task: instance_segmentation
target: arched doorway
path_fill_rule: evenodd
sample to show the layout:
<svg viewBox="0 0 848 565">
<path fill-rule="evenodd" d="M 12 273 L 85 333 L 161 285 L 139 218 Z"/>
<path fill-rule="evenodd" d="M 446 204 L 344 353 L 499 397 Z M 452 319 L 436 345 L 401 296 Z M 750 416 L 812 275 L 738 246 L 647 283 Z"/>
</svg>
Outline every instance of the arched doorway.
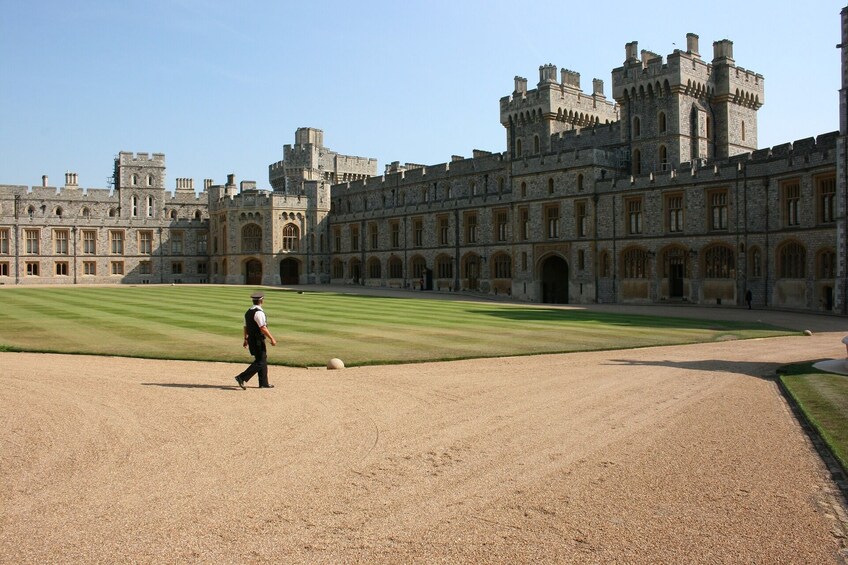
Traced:
<svg viewBox="0 0 848 565">
<path fill-rule="evenodd" d="M 294 285 L 299 284 L 299 263 L 296 259 L 288 258 L 280 262 L 280 274 L 281 284 L 288 285 Z"/>
<path fill-rule="evenodd" d="M 262 264 L 259 260 L 251 259 L 246 263 L 245 272 L 245 284 L 250 285 L 258 285 L 262 283 Z"/>
<path fill-rule="evenodd" d="M 480 257 L 472 252 L 463 259 L 464 272 L 464 276 L 467 281 L 466 284 L 468 290 L 476 291 L 479 287 L 479 281 L 481 273 Z"/>
<path fill-rule="evenodd" d="M 542 262 L 541 269 L 542 303 L 563 304 L 568 303 L 568 283 L 569 271 L 567 262 L 562 258 L 558 256 L 550 256 Z"/>
</svg>

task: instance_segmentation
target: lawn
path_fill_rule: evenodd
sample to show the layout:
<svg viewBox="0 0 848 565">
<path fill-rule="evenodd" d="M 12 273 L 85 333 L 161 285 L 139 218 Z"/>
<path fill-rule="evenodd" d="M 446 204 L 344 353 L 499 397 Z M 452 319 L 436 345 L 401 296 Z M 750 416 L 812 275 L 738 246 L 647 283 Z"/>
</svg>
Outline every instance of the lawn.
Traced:
<svg viewBox="0 0 848 565">
<path fill-rule="evenodd" d="M 787 366 L 779 371 L 781 380 L 801 409 L 810 423 L 814 426 L 839 462 L 844 470 L 848 471 L 848 376 L 823 372 L 814 368 L 811 363 Z"/>
<path fill-rule="evenodd" d="M 364 296 L 326 292 L 303 292 L 266 288 L 265 308 L 271 330 L 280 343 L 269 352 L 269 363 L 294 366 L 320 366 L 337 356 L 349 366 L 360 365 L 625 348 L 776 336 L 794 332 L 757 323 L 729 322 L 618 314 L 507 303 Z M 243 362 L 249 357 L 241 347 L 243 316 L 255 287 L 223 286 L 145 286 L 10 288 L 0 290 L 0 350 L 73 353 L 233 362 Z"/>
</svg>

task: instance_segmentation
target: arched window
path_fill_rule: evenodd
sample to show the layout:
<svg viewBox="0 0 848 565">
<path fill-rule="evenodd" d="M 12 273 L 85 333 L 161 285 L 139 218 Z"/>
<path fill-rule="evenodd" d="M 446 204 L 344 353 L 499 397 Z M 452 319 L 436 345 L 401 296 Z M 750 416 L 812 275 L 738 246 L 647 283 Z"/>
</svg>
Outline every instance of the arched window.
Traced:
<svg viewBox="0 0 848 565">
<path fill-rule="evenodd" d="M 284 251 L 298 251 L 299 229 L 295 224 L 289 223 L 284 226 L 282 235 L 283 235 L 282 247 Z"/>
<path fill-rule="evenodd" d="M 262 231 L 259 225 L 255 224 L 248 224 L 242 228 L 242 240 L 241 251 L 244 253 L 255 253 L 260 251 L 261 247 Z"/>
<path fill-rule="evenodd" d="M 153 217 L 154 215 L 154 200 L 152 196 L 148 196 L 147 199 L 147 209 L 146 213 L 147 217 Z"/>
<path fill-rule="evenodd" d="M 534 135 L 534 153 L 536 153 L 536 154 L 540 153 L 540 140 L 538 135 Z"/>
<path fill-rule="evenodd" d="M 388 259 L 388 274 L 389 278 L 395 279 L 399 279 L 403 277 L 403 266 L 402 262 L 400 258 L 396 256 L 393 256 Z"/>
<path fill-rule="evenodd" d="M 610 254 L 607 250 L 603 250 L 600 256 L 600 273 L 601 277 L 608 278 L 612 276 L 611 262 L 611 258 Z"/>
<path fill-rule="evenodd" d="M 662 276 L 665 278 L 671 278 L 674 273 L 679 277 L 688 277 L 686 255 L 685 249 L 676 246 L 665 250 L 662 256 Z"/>
<path fill-rule="evenodd" d="M 724 245 L 713 245 L 704 249 L 704 260 L 705 278 L 735 278 L 735 267 L 734 252 L 732 248 Z"/>
<path fill-rule="evenodd" d="M 638 149 L 634 149 L 632 156 L 632 168 L 633 174 L 641 174 L 642 170 L 641 159 L 641 151 Z"/>
<path fill-rule="evenodd" d="M 661 145 L 659 148 L 659 155 L 660 169 L 664 171 L 668 169 L 667 154 L 667 149 L 665 145 Z"/>
<path fill-rule="evenodd" d="M 499 178 L 498 181 L 498 194 L 502 194 L 504 190 L 504 180 L 503 178 Z"/>
<path fill-rule="evenodd" d="M 549 178 L 548 181 L 548 192 L 549 194 L 553 194 L 554 192 L 554 182 L 553 178 Z"/>
<path fill-rule="evenodd" d="M 81 213 L 82 217 L 87 219 L 90 218 L 91 213 L 89 208 L 88 207 L 84 207 Z"/>
<path fill-rule="evenodd" d="M 412 278 L 417 279 L 423 278 L 426 273 L 426 260 L 421 256 L 417 255 L 411 258 L 411 262 Z"/>
<path fill-rule="evenodd" d="M 446 279 L 453 278 L 453 258 L 446 255 L 441 255 L 436 258 L 436 269 L 437 277 L 441 279 Z"/>
<path fill-rule="evenodd" d="M 58 217 L 62 217 L 63 213 L 63 210 L 61 206 L 58 206 L 55 211 L 55 215 Z"/>
<path fill-rule="evenodd" d="M 332 274 L 332 278 L 337 279 L 344 278 L 344 263 L 339 259 L 334 259 L 332 263 L 332 268 L 331 266 Z"/>
<path fill-rule="evenodd" d="M 34 216 L 35 209 L 34 206 L 29 206 L 27 209 L 27 214 L 29 218 L 33 218 Z"/>
<path fill-rule="evenodd" d="M 648 262 L 648 256 L 646 251 L 642 249 L 633 247 L 625 250 L 622 255 L 623 278 L 632 279 L 640 279 L 647 278 Z"/>
<path fill-rule="evenodd" d="M 136 196 L 132 196 L 131 201 L 131 213 L 132 217 L 137 217 L 138 215 L 138 197 Z"/>
<path fill-rule="evenodd" d="M 169 214 L 169 218 L 172 219 L 177 219 L 177 211 L 174 209 L 172 209 Z"/>
<path fill-rule="evenodd" d="M 147 186 L 153 186 L 153 175 L 148 175 L 147 178 Z"/>
<path fill-rule="evenodd" d="M 522 153 L 522 143 L 521 139 L 517 139 L 516 142 L 516 156 L 520 157 Z"/>
<path fill-rule="evenodd" d="M 640 137 L 641 133 L 641 123 L 640 118 L 637 116 L 633 118 L 633 137 Z"/>
<path fill-rule="evenodd" d="M 108 212 L 108 216 L 111 217 L 115 217 L 117 212 L 115 208 L 110 208 Z"/>
<path fill-rule="evenodd" d="M 526 198 L 527 190 L 526 182 L 522 182 L 521 185 L 521 196 Z"/>
<path fill-rule="evenodd" d="M 505 253 L 499 253 L 493 257 L 493 277 L 502 279 L 511 278 L 511 259 L 509 255 Z"/>
<path fill-rule="evenodd" d="M 762 278 L 762 254 L 759 248 L 754 247 L 750 249 L 749 257 L 750 255 L 750 276 L 753 278 Z"/>
<path fill-rule="evenodd" d="M 579 191 L 583 191 L 584 189 L 584 176 L 580 173 L 577 177 L 577 190 Z"/>
<path fill-rule="evenodd" d="M 131 175 L 131 184 L 132 186 L 136 186 L 138 183 L 138 178 L 136 174 L 132 174 L 134 175 Z"/>
<path fill-rule="evenodd" d="M 201 211 L 199 210 L 197 210 L 194 215 L 194 219 L 198 221 L 200 221 L 202 217 Z"/>
<path fill-rule="evenodd" d="M 745 141 L 746 132 L 745 127 L 745 123 L 743 120 L 741 123 L 741 137 L 742 141 Z"/>
<path fill-rule="evenodd" d="M 788 278 L 801 279 L 806 277 L 806 251 L 803 245 L 794 241 L 782 245 L 778 252 L 779 262 L 779 274 L 780 278 Z"/>
<path fill-rule="evenodd" d="M 658 115 L 658 129 L 660 133 L 665 133 L 667 128 L 666 123 L 666 116 L 664 112 L 660 112 Z"/>
<path fill-rule="evenodd" d="M 381 278 L 381 264 L 379 259 L 373 256 L 368 262 L 368 274 L 369 278 L 373 279 L 377 279 Z"/>
</svg>

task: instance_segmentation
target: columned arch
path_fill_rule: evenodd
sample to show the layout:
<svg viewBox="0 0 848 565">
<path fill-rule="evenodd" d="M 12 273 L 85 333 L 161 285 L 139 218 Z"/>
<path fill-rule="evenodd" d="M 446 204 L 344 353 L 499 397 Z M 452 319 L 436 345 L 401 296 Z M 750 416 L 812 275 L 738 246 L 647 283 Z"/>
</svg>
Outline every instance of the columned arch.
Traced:
<svg viewBox="0 0 848 565">
<path fill-rule="evenodd" d="M 291 258 L 286 258 L 280 262 L 280 278 L 281 284 L 288 285 L 292 285 L 299 284 L 300 280 L 300 263 L 297 259 Z"/>
</svg>

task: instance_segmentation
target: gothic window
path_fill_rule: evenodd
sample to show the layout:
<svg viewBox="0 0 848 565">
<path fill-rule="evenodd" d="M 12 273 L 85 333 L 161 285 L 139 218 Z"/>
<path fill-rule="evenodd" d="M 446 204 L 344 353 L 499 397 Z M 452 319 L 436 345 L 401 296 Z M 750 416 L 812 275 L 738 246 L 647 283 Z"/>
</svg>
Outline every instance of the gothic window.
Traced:
<svg viewBox="0 0 848 565">
<path fill-rule="evenodd" d="M 522 155 L 522 142 L 520 138 L 516 140 L 516 156 L 519 157 Z"/>
<path fill-rule="evenodd" d="M 511 257 L 505 253 L 499 253 L 493 258 L 494 278 L 498 278 L 502 279 L 511 278 Z"/>
<path fill-rule="evenodd" d="M 529 239 L 530 230 L 529 209 L 525 207 L 519 209 L 520 223 L 520 228 L 521 240 L 525 241 Z"/>
<path fill-rule="evenodd" d="M 397 279 L 402 278 L 403 275 L 402 270 L 403 265 L 400 258 L 396 256 L 391 256 L 388 261 L 388 274 L 389 278 Z"/>
<path fill-rule="evenodd" d="M 152 175 L 148 175 L 147 178 L 147 186 L 153 186 L 153 177 Z"/>
<path fill-rule="evenodd" d="M 583 191 L 584 189 L 584 176 L 580 173 L 577 177 L 577 190 L 579 191 Z"/>
<path fill-rule="evenodd" d="M 659 148 L 659 155 L 660 169 L 663 171 L 667 170 L 668 168 L 667 149 L 665 145 L 661 145 Z"/>
<path fill-rule="evenodd" d="M 734 252 L 732 248 L 722 245 L 713 245 L 704 249 L 704 258 L 705 278 L 735 278 L 735 267 Z"/>
<path fill-rule="evenodd" d="M 370 234 L 371 249 L 374 250 L 378 249 L 379 245 L 379 235 L 378 224 L 374 223 L 369 226 Z"/>
<path fill-rule="evenodd" d="M 636 138 L 641 136 L 641 123 L 640 118 L 637 116 L 633 118 L 633 137 Z"/>
<path fill-rule="evenodd" d="M 90 210 L 88 207 L 84 207 L 81 213 L 82 217 L 87 219 L 90 218 L 91 214 Z"/>
<path fill-rule="evenodd" d="M 136 186 L 138 182 L 138 178 L 136 174 L 133 174 L 131 177 L 131 184 L 132 186 Z"/>
<path fill-rule="evenodd" d="M 642 249 L 633 247 L 625 250 L 622 255 L 623 263 L 623 278 L 630 279 L 642 279 L 647 278 L 648 258 L 647 252 Z"/>
<path fill-rule="evenodd" d="M 423 240 L 424 235 L 423 224 L 423 220 L 419 218 L 413 220 L 413 246 L 418 247 L 422 247 L 424 243 Z"/>
<path fill-rule="evenodd" d="M 136 196 L 132 196 L 131 201 L 131 213 L 132 217 L 137 217 L 138 215 L 138 197 Z"/>
<path fill-rule="evenodd" d="M 152 196 L 148 196 L 147 199 L 147 209 L 146 213 L 147 217 L 153 217 L 154 215 L 154 200 Z"/>
<path fill-rule="evenodd" d="M 299 246 L 299 229 L 295 224 L 289 223 L 284 226 L 282 233 L 282 247 L 284 251 L 297 251 Z"/>
<path fill-rule="evenodd" d="M 242 247 L 241 249 L 242 253 L 255 253 L 260 251 L 261 247 L 262 231 L 259 225 L 255 224 L 247 224 L 242 230 Z"/>
<path fill-rule="evenodd" d="M 57 207 L 55 211 L 55 215 L 58 217 L 62 217 L 63 213 L 63 211 L 62 207 Z"/>
<path fill-rule="evenodd" d="M 541 149 L 540 148 L 540 140 L 538 135 L 534 135 L 534 153 L 536 154 L 540 153 Z"/>
<path fill-rule="evenodd" d="M 553 178 L 549 178 L 548 181 L 548 193 L 549 195 L 554 193 L 554 182 Z"/>
<path fill-rule="evenodd" d="M 664 112 L 660 112 L 658 115 L 658 131 L 661 133 L 665 133 L 667 128 L 666 121 L 666 116 Z"/>
<path fill-rule="evenodd" d="M 359 225 L 352 225 L 349 227 L 350 239 L 350 251 L 358 251 L 360 247 L 359 236 Z"/>
<path fill-rule="evenodd" d="M 465 215 L 465 237 L 466 243 L 477 243 L 477 215 L 474 213 L 469 213 Z"/>
<path fill-rule="evenodd" d="M 806 275 L 806 251 L 803 245 L 795 241 L 791 241 L 781 246 L 778 252 L 779 278 L 803 279 Z"/>
<path fill-rule="evenodd" d="M 504 210 L 499 210 L 495 212 L 496 234 L 497 241 L 503 242 L 507 241 L 508 235 L 508 213 Z"/>
<path fill-rule="evenodd" d="M 400 225 L 397 221 L 393 221 L 390 225 L 390 230 L 391 244 L 392 248 L 400 248 Z"/>
<path fill-rule="evenodd" d="M 340 279 L 344 277 L 344 266 L 343 262 L 339 259 L 334 259 L 332 263 L 332 278 Z"/>
<path fill-rule="evenodd" d="M 453 259 L 449 256 L 445 255 L 441 255 L 436 258 L 436 269 L 438 278 L 445 279 L 453 278 Z"/>
<path fill-rule="evenodd" d="M 559 205 L 549 205 L 544 208 L 546 228 L 547 228 L 547 239 L 555 239 L 559 237 L 559 230 L 560 214 Z"/>
<path fill-rule="evenodd" d="M 753 278 L 762 278 L 762 255 L 760 249 L 756 247 L 750 249 L 750 276 Z"/>
<path fill-rule="evenodd" d="M 612 272 L 611 267 L 611 257 L 609 251 L 603 250 L 600 256 L 600 273 L 601 277 L 608 278 L 610 277 Z"/>
<path fill-rule="evenodd" d="M 55 254 L 60 255 L 68 255 L 68 250 L 69 234 L 68 230 L 63 229 L 61 230 L 54 230 L 54 250 Z"/>
<path fill-rule="evenodd" d="M 575 202 L 575 220 L 577 236 L 580 237 L 586 237 L 588 230 L 588 226 L 587 203 L 584 201 Z"/>
<path fill-rule="evenodd" d="M 381 264 L 379 259 L 372 257 L 368 263 L 368 274 L 369 278 L 373 279 L 377 279 L 381 278 Z"/>
<path fill-rule="evenodd" d="M 634 149 L 632 156 L 632 168 L 633 174 L 641 174 L 642 170 L 641 159 L 641 151 L 638 149 Z"/>
<path fill-rule="evenodd" d="M 526 182 L 522 182 L 521 185 L 521 197 L 526 197 L 527 191 L 527 187 Z"/>
<path fill-rule="evenodd" d="M 426 262 L 424 258 L 420 256 L 416 255 L 411 259 L 412 277 L 416 279 L 424 278 L 426 271 Z"/>
<path fill-rule="evenodd" d="M 6 255 L 10 254 L 9 237 L 9 229 L 0 229 L 0 254 Z"/>
</svg>

